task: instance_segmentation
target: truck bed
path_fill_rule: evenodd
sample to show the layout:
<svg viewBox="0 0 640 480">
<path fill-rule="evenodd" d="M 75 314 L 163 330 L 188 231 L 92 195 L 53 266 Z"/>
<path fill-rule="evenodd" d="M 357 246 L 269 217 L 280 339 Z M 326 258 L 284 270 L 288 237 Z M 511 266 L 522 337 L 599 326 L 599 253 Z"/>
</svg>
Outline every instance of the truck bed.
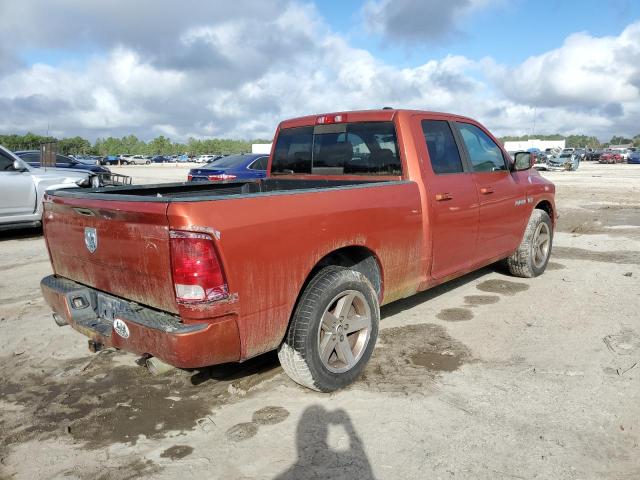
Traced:
<svg viewBox="0 0 640 480">
<path fill-rule="evenodd" d="M 180 183 L 51 192 L 44 203 L 44 228 L 55 274 L 81 284 L 173 314 L 184 314 L 175 299 L 171 277 L 169 229 L 214 232 L 232 289 L 238 279 L 251 276 L 254 269 L 264 273 L 267 263 L 274 261 L 273 268 L 279 270 L 291 263 L 289 271 L 305 276 L 318 258 L 342 246 L 383 242 L 382 252 L 393 260 L 387 267 L 392 273 L 396 268 L 402 277 L 406 272 L 406 262 L 396 255 L 397 244 L 403 244 L 402 252 L 419 240 L 415 237 L 421 229 L 418 191 L 413 181 L 370 180 L 270 179 L 222 183 Z M 265 308 L 251 302 L 260 297 L 246 292 L 243 307 Z M 290 301 L 291 291 L 285 297 L 273 292 L 268 296 L 279 305 Z M 390 241 L 405 227 L 413 233 L 401 239 Z M 362 223 L 376 225 L 372 234 Z M 95 239 L 94 252 L 89 249 L 92 234 Z M 397 282 L 396 288 L 403 289 L 403 282 Z M 300 237 L 304 233 L 314 239 Z M 294 256 L 294 249 L 303 249 Z M 273 287 L 275 278 L 268 281 Z"/>
</svg>

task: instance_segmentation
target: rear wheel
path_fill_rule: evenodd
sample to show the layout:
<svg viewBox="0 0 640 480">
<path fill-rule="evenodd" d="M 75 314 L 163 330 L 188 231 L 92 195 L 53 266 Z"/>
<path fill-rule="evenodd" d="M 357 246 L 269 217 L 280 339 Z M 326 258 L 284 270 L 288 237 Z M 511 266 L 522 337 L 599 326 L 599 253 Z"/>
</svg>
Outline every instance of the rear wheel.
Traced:
<svg viewBox="0 0 640 480">
<path fill-rule="evenodd" d="M 376 342 L 380 315 L 377 294 L 368 279 L 359 272 L 340 267 L 331 266 L 323 269 L 310 281 L 299 300 L 284 340 L 277 352 L 284 371 L 296 382 L 311 389 L 326 392 L 334 391 L 349 385 L 359 377 L 370 357 Z"/>
<path fill-rule="evenodd" d="M 507 264 L 511 274 L 519 277 L 530 278 L 538 276 L 542 274 L 546 268 L 551 253 L 553 237 L 553 231 L 551 219 L 545 211 L 538 209 L 534 209 L 529 220 L 523 239 L 517 251 L 507 259 Z"/>
</svg>

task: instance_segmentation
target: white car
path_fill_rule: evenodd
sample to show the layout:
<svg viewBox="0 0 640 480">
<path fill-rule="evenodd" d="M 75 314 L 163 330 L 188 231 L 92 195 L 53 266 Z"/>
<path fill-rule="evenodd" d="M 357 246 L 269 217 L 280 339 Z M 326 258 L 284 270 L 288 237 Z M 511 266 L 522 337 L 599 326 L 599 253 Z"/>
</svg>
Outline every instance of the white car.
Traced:
<svg viewBox="0 0 640 480">
<path fill-rule="evenodd" d="M 121 162 L 125 164 L 133 164 L 140 165 L 149 164 L 151 163 L 151 159 L 146 157 L 147 156 L 139 155 L 125 155 L 121 157 Z"/>
<path fill-rule="evenodd" d="M 76 188 L 80 186 L 90 186 L 93 178 L 99 178 L 90 172 L 86 172 L 58 169 L 50 169 L 46 170 L 30 166 L 6 148 L 0 146 L 0 230 L 14 228 L 38 226 L 42 218 L 42 201 L 45 191 L 66 188 Z"/>
<path fill-rule="evenodd" d="M 628 160 L 629 154 L 630 153 L 629 149 L 625 148 L 616 148 L 611 150 L 615 153 L 616 153 L 620 154 L 622 158 L 626 161 Z"/>
</svg>

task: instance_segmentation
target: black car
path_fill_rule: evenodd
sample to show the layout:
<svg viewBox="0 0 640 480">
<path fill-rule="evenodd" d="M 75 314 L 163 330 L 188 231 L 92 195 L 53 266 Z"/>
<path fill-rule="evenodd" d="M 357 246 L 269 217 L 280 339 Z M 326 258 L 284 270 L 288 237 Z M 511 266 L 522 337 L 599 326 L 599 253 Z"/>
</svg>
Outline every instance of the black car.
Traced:
<svg viewBox="0 0 640 480">
<path fill-rule="evenodd" d="M 599 161 L 600 157 L 604 150 L 598 149 L 587 152 L 585 160 L 589 161 Z"/>
<path fill-rule="evenodd" d="M 172 161 L 169 157 L 161 155 L 157 155 L 153 157 L 152 156 L 151 161 L 153 163 L 167 163 Z"/>
<path fill-rule="evenodd" d="M 69 157 L 57 153 L 56 158 L 56 168 L 64 168 L 89 171 L 96 173 L 108 173 L 111 171 L 107 168 L 99 165 L 84 163 Z M 40 151 L 36 150 L 29 151 L 19 151 L 13 152 L 32 167 L 40 167 Z"/>
</svg>

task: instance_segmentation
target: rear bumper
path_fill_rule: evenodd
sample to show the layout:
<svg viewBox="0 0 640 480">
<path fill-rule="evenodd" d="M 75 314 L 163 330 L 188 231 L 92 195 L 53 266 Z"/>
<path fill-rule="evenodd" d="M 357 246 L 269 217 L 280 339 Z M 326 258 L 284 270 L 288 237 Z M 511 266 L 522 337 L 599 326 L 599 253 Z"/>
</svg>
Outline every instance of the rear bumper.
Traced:
<svg viewBox="0 0 640 480">
<path fill-rule="evenodd" d="M 52 275 L 44 278 L 41 282 L 41 287 L 45 300 L 56 314 L 63 318 L 71 327 L 88 337 L 96 343 L 106 347 L 113 347 L 137 354 L 149 354 L 177 367 L 184 368 L 195 368 L 240 360 L 240 345 L 238 328 L 234 315 L 226 315 L 213 320 L 186 324 L 171 315 L 141 306 L 136 304 L 85 286 L 62 277 Z M 113 325 L 116 320 L 123 321 L 127 328 L 124 333 L 114 330 Z"/>
</svg>

